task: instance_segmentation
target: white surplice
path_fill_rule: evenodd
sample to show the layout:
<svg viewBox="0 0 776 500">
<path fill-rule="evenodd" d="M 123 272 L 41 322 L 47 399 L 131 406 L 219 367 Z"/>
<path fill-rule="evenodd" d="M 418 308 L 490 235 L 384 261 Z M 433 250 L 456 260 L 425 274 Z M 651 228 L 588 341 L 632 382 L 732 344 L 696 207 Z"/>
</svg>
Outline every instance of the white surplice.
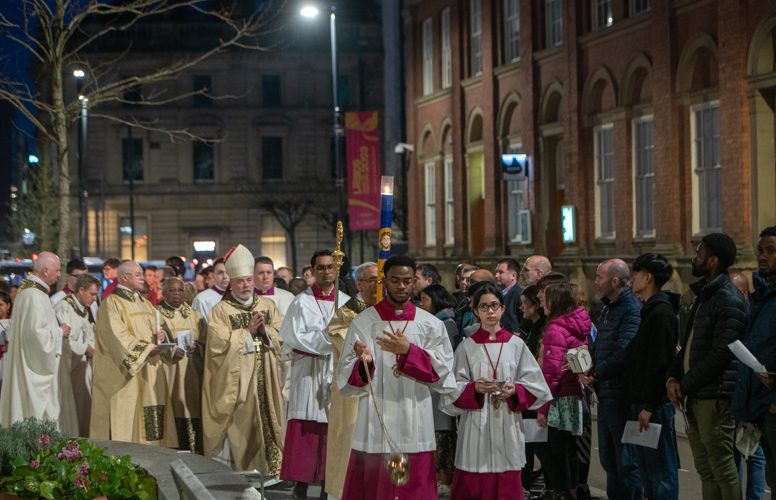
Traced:
<svg viewBox="0 0 776 500">
<path fill-rule="evenodd" d="M 444 411 L 453 416 L 461 416 L 458 428 L 455 467 L 463 471 L 481 473 L 496 473 L 521 470 L 525 464 L 525 445 L 521 413 L 510 410 L 506 401 L 501 402 L 498 409 L 494 408 L 489 396 L 483 396 L 484 404 L 480 410 L 466 410 L 453 405 L 469 384 L 481 378 L 493 380 L 493 363 L 496 364 L 496 380 L 503 381 L 510 379 L 512 383 L 520 386 L 537 398 L 528 408 L 535 409 L 550 401 L 552 397 L 541 370 L 527 346 L 519 337 L 509 334 L 509 341 L 502 343 L 477 343 L 470 337 L 465 339 L 455 352 L 455 375 L 457 390 L 442 397 L 441 406 Z"/>
<path fill-rule="evenodd" d="M 94 324 L 90 322 L 87 310 L 71 295 L 58 303 L 55 309 L 58 320 L 62 323 L 68 324 L 71 328 L 70 337 L 63 342 L 62 356 L 60 360 L 59 375 L 61 409 L 60 414 L 60 430 L 68 435 L 87 437 L 89 430 L 89 419 L 91 408 L 91 392 L 92 370 L 91 363 L 86 357 L 87 347 L 94 347 L 95 340 L 94 333 Z"/>
<path fill-rule="evenodd" d="M 352 439 L 352 449 L 368 453 L 386 453 L 393 451 L 383 433 L 368 387 L 356 387 L 348 383 L 357 361 L 353 348 L 357 340 L 364 342 L 373 354 L 375 362 L 375 370 L 372 381 L 376 404 L 383 416 L 390 438 L 400 451 L 406 453 L 416 453 L 436 450 L 436 445 L 431 390 L 444 393 L 456 390 L 455 380 L 452 374 L 453 362 L 453 352 L 446 329 L 442 321 L 423 310 L 416 309 L 414 320 L 407 322 L 404 334 L 410 342 L 428 353 L 434 371 L 439 378 L 436 382 L 428 384 L 402 374 L 397 378 L 392 371 L 396 361 L 396 355 L 385 352 L 376 345 L 375 339 L 391 329 L 388 321 L 383 321 L 375 308 L 370 307 L 356 317 L 351 324 L 344 344 L 337 374 L 337 384 L 343 395 L 360 396 L 359 401 L 358 415 Z M 389 322 L 395 331 L 403 329 L 406 322 L 397 320 Z"/>
<path fill-rule="evenodd" d="M 211 288 L 210 288 L 197 294 L 192 302 L 191 307 L 196 310 L 201 314 L 203 319 L 208 320 L 210 312 L 223 298 L 223 294 Z"/>
<path fill-rule="evenodd" d="M 284 355 L 291 359 L 291 367 L 289 371 L 289 396 L 287 420 L 295 419 L 328 423 L 327 415 L 330 398 L 330 385 L 332 381 L 333 364 L 332 355 L 334 348 L 326 330 L 334 314 L 334 301 L 316 300 L 310 287 L 296 296 L 289 307 L 280 331 Z M 344 306 L 350 298 L 346 293 L 339 292 L 338 307 Z M 301 354 L 293 350 L 304 352 L 311 355 Z"/>
<path fill-rule="evenodd" d="M 295 297 L 294 293 L 275 287 L 272 295 L 260 295 L 273 301 L 276 305 L 279 311 L 285 316 L 287 313 L 289 308 Z"/>
<path fill-rule="evenodd" d="M 29 417 L 57 421 L 60 415 L 58 372 L 62 343 L 62 333 L 47 293 L 47 286 L 32 273 L 22 284 L 16 298 L 11 322 L 7 332 L 8 351 L 4 357 L 5 369 L 2 390 L 0 394 L 0 425 L 6 426 Z"/>
</svg>

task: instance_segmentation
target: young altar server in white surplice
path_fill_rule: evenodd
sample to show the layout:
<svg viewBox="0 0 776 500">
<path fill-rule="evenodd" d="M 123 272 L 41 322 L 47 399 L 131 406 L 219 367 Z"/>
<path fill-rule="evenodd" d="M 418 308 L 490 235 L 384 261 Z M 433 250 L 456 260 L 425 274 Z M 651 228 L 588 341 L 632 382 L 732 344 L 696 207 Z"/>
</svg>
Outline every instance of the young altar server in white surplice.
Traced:
<svg viewBox="0 0 776 500">
<path fill-rule="evenodd" d="M 337 382 L 342 394 L 360 396 L 357 420 L 352 438 L 352 447 L 342 499 L 386 500 L 403 499 L 437 499 L 437 486 L 434 455 L 436 446 L 431 390 L 442 393 L 455 391 L 456 385 L 452 374 L 453 352 L 444 323 L 424 310 L 416 308 L 411 301 L 415 279 L 416 264 L 410 257 L 396 255 L 384 263 L 384 284 L 387 294 L 385 299 L 361 313 L 354 319 L 348 331 L 337 372 Z M 406 484 L 399 486 L 393 483 L 385 464 L 386 455 L 397 452 L 406 454 L 409 464 L 409 478 Z M 381 416 L 385 423 L 386 435 L 380 422 Z M 369 377 L 373 387 L 369 390 Z"/>
<path fill-rule="evenodd" d="M 451 498 L 459 500 L 490 498 L 523 500 L 521 470 L 525 464 L 525 441 L 521 411 L 538 408 L 553 398 L 540 368 L 529 349 L 519 337 L 503 329 L 499 324 L 504 311 L 503 296 L 495 286 L 488 283 L 480 286 L 472 295 L 472 306 L 481 323 L 480 329 L 461 344 L 456 351 L 454 371 L 458 389 L 442 398 L 442 409 L 453 416 L 460 416 Z"/>
</svg>

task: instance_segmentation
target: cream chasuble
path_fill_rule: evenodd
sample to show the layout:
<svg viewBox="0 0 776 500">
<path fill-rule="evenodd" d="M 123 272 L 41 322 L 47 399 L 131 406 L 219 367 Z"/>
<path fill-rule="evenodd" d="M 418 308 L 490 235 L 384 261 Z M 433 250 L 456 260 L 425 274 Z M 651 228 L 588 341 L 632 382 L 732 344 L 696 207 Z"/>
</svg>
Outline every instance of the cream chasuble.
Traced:
<svg viewBox="0 0 776 500">
<path fill-rule="evenodd" d="M 14 304 L 13 317 L 7 332 L 8 351 L 4 357 L 5 370 L 2 389 L 0 393 L 0 425 L 6 426 L 29 417 L 58 421 L 60 412 L 58 374 L 62 341 L 62 333 L 48 296 L 48 288 L 32 274 L 30 279 L 25 279 L 20 288 Z"/>
<path fill-rule="evenodd" d="M 187 349 L 193 345 L 196 349 L 178 362 L 167 366 L 172 402 L 172 409 L 175 421 L 179 445 L 181 449 L 202 453 L 201 393 L 202 389 L 202 373 L 204 361 L 204 343 L 207 337 L 207 326 L 200 314 L 185 303 L 175 310 L 163 300 L 157 307 L 163 326 L 172 342 L 177 343 L 179 347 Z M 182 345 L 188 337 L 192 344 Z"/>
<path fill-rule="evenodd" d="M 278 358 L 280 351 L 278 331 L 284 320 L 273 301 L 254 295 L 250 305 L 243 305 L 228 294 L 210 312 L 204 369 L 202 414 L 205 455 L 212 457 L 222 452 L 226 440 L 235 468 L 241 470 L 256 468 L 265 475 L 276 476 L 280 468 L 283 445 L 282 428 L 285 418 Z M 247 328 L 252 317 L 258 313 L 264 315 L 269 345 L 263 342 L 260 335 L 252 337 Z"/>
<path fill-rule="evenodd" d="M 156 311 L 148 300 L 124 288 L 118 287 L 100 306 L 97 319 L 94 365 L 93 398 L 89 437 L 97 439 L 107 439 L 173 447 L 178 446 L 164 360 L 170 360 L 172 353 L 168 350 L 152 355 L 157 324 Z"/>
<path fill-rule="evenodd" d="M 77 300 L 73 295 L 69 294 L 55 306 L 56 315 L 60 322 L 70 325 L 71 331 L 69 339 L 63 342 L 62 356 L 60 362 L 59 374 L 61 409 L 60 416 L 60 428 L 63 432 L 72 436 L 89 437 L 91 403 L 92 361 L 86 358 L 87 347 L 95 345 L 94 325 L 90 320 L 88 311 Z"/>
<path fill-rule="evenodd" d="M 358 411 L 358 398 L 341 394 L 334 381 L 331 385 L 331 399 L 327 440 L 326 472 L 326 492 L 339 498 L 342 494 L 351 450 L 351 442 Z M 328 327 L 328 333 L 334 348 L 333 359 L 335 364 L 334 371 L 336 373 L 349 326 L 358 314 L 366 309 L 366 304 L 357 298 L 354 298 L 336 312 Z"/>
</svg>

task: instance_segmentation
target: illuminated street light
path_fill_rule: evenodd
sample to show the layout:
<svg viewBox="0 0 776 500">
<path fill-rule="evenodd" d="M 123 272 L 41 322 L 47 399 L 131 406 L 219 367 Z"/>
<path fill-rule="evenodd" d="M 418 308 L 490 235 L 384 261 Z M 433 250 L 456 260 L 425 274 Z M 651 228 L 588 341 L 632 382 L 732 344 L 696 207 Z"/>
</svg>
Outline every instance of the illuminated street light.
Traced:
<svg viewBox="0 0 776 500">
<path fill-rule="evenodd" d="M 85 72 L 81 69 L 77 69 L 73 71 L 73 76 L 76 78 L 81 79 L 85 77 Z"/>
<path fill-rule="evenodd" d="M 319 10 L 316 6 L 312 5 L 305 5 L 300 9 L 300 14 L 304 17 L 309 18 L 313 18 L 319 15 Z"/>
</svg>

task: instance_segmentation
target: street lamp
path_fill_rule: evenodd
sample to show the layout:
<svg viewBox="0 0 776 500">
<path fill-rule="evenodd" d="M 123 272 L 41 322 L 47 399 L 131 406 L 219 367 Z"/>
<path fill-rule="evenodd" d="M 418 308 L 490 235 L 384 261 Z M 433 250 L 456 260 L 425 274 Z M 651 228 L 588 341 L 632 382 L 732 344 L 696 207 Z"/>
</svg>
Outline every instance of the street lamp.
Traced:
<svg viewBox="0 0 776 500">
<path fill-rule="evenodd" d="M 344 132 L 341 122 L 341 112 L 339 107 L 338 88 L 337 54 L 336 33 L 336 5 L 330 4 L 330 31 L 332 86 L 332 94 L 334 129 L 335 136 L 334 157 L 336 177 L 335 184 L 337 190 L 338 204 L 338 220 L 343 221 L 346 230 L 344 235 L 346 252 L 351 253 L 351 243 L 347 209 L 347 199 L 345 191 L 345 177 L 342 162 L 342 153 L 341 149 Z M 316 18 L 320 12 L 314 4 L 305 4 L 300 10 L 300 15 L 306 18 Z"/>
<path fill-rule="evenodd" d="M 77 90 L 81 104 L 81 112 L 79 121 L 78 136 L 78 185 L 79 207 L 79 252 L 81 259 L 85 256 L 88 250 L 88 230 L 87 203 L 88 193 L 85 181 L 85 162 L 88 116 L 88 98 L 82 95 L 82 90 L 85 73 L 83 69 L 75 69 L 72 75 L 76 78 Z"/>
</svg>

